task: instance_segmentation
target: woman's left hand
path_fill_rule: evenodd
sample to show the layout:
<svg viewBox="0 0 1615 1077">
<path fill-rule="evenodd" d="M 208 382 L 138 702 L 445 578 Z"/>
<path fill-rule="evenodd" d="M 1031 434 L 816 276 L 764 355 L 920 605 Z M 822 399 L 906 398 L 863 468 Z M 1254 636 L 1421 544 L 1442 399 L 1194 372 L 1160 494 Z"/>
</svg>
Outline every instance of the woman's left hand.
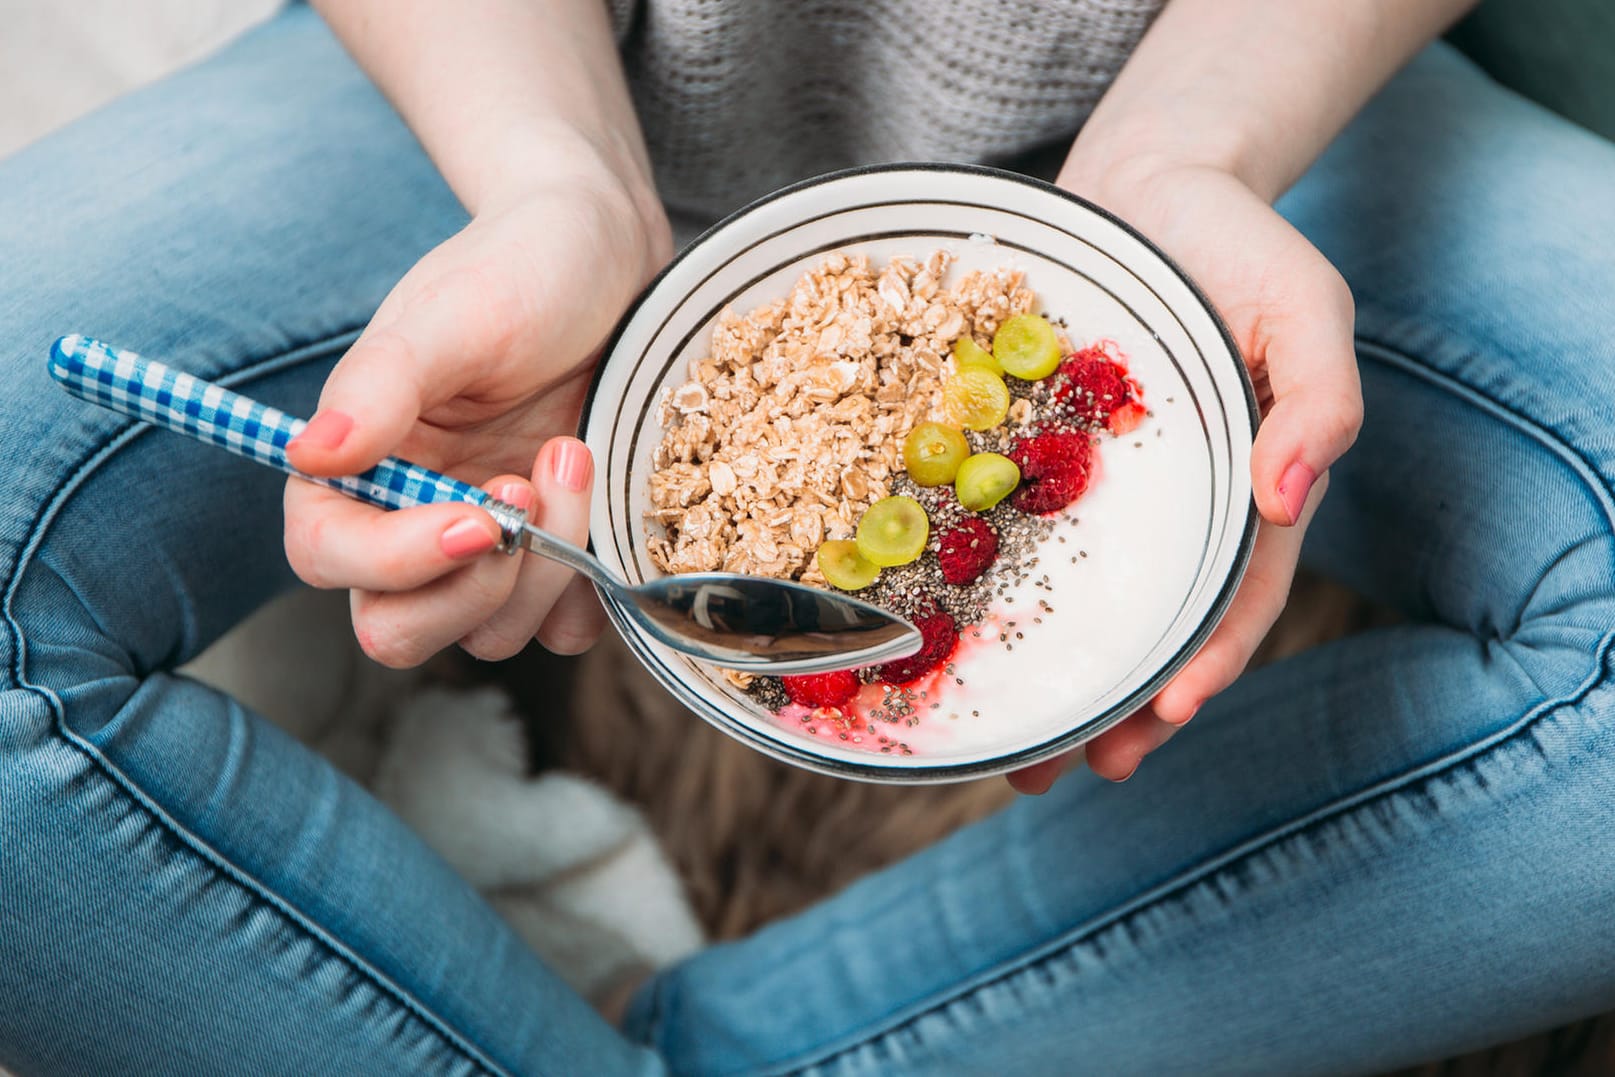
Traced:
<svg viewBox="0 0 1615 1077">
<path fill-rule="evenodd" d="M 1286 603 L 1306 527 L 1327 485 L 1327 469 L 1354 442 L 1363 414 L 1354 346 L 1354 308 L 1349 289 L 1335 268 L 1266 202 L 1230 173 L 1202 165 L 1159 165 L 1143 162 L 1098 171 L 1074 153 L 1056 182 L 1118 214 L 1157 244 L 1197 282 L 1226 322 L 1247 363 L 1264 416 L 1252 452 L 1252 488 L 1261 519 L 1251 563 L 1226 615 L 1205 646 L 1144 708 L 1085 745 L 1086 763 L 1099 775 L 1119 782 L 1130 776 L 1144 758 L 1192 718 L 1206 700 L 1226 688 L 1240 675 Z M 1021 793 L 1046 792 L 1065 766 L 1065 758 L 1045 761 L 1010 775 L 1010 783 Z"/>
</svg>

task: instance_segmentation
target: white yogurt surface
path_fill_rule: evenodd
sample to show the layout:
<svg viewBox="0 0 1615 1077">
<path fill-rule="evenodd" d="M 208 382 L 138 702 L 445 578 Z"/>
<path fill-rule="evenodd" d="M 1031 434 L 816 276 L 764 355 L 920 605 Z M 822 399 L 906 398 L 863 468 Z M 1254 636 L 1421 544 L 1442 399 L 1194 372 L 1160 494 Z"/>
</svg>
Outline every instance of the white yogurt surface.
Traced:
<svg viewBox="0 0 1615 1077">
<path fill-rule="evenodd" d="M 878 730 L 907 744 L 915 754 L 910 763 L 995 751 L 1007 742 L 1034 743 L 1060 735 L 1076 717 L 1102 712 L 1124 693 L 1116 691 L 1143 662 L 1169 628 L 1193 580 L 1206 541 L 1209 477 L 1201 433 L 1173 431 L 1175 413 L 1191 411 L 1179 398 L 1169 404 L 1151 399 L 1146 385 L 1146 400 L 1156 415 L 1122 438 L 1104 435 L 1097 449 L 1097 479 L 1062 516 L 1053 534 L 1042 545 L 1034 574 L 995 603 L 978 637 L 965 627 L 954 676 L 934 677 L 917 709 L 918 724 L 875 722 Z M 795 733 L 796 721 L 786 718 L 780 724 Z M 1046 574 L 1050 590 L 1035 585 Z"/>
</svg>

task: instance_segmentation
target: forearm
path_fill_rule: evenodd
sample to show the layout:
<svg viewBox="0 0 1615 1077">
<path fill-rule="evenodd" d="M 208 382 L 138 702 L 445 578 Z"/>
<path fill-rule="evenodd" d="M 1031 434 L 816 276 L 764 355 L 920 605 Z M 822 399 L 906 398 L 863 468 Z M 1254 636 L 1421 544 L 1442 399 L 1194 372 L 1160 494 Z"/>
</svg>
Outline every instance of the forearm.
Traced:
<svg viewBox="0 0 1615 1077">
<path fill-rule="evenodd" d="M 1235 175 L 1270 202 L 1291 185 L 1370 96 L 1399 68 L 1476 1 L 1463 0 L 1171 0 L 1084 127 L 1061 178 L 1079 187 L 1101 192 L 1116 179 L 1112 172 L 1143 174 L 1162 165 L 1197 165 L 1217 168 Z"/>
<path fill-rule="evenodd" d="M 457 195 L 473 213 L 517 190 L 563 177 L 568 170 L 606 165 L 646 217 L 658 217 L 650 168 L 614 45 L 604 0 L 482 0 L 474 4 L 445 4 L 435 0 L 313 0 L 327 22 L 405 118 Z"/>
</svg>

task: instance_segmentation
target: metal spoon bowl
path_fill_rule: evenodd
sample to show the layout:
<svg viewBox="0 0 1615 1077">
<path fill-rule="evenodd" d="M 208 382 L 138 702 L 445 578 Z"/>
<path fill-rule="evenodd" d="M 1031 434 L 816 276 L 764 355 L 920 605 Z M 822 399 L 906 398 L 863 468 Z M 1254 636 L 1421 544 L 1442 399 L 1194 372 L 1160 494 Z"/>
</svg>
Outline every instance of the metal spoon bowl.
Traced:
<svg viewBox="0 0 1615 1077">
<path fill-rule="evenodd" d="M 521 511 L 493 500 L 487 506 L 511 544 L 564 564 L 589 577 L 620 610 L 654 638 L 683 653 L 733 669 L 774 674 L 818 672 L 879 663 L 916 653 L 923 637 L 911 623 L 867 602 L 807 585 L 765 577 L 715 572 L 672 575 L 632 585 L 618 578 L 589 553 L 525 522 Z"/>
</svg>

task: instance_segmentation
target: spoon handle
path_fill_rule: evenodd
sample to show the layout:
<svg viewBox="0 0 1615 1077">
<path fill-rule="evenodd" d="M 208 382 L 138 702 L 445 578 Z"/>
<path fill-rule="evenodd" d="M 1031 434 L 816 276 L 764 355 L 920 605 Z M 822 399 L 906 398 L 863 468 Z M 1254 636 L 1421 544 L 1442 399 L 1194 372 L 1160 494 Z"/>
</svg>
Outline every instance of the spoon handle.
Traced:
<svg viewBox="0 0 1615 1077">
<path fill-rule="evenodd" d="M 519 548 L 527 517 L 523 511 L 499 501 L 480 488 L 403 459 L 389 456 L 360 475 L 316 478 L 294 469 L 285 455 L 286 444 L 308 424 L 304 421 L 206 380 L 94 339 L 72 334 L 56 341 L 52 348 L 49 373 L 68 391 L 87 401 L 210 444 L 247 459 L 327 487 L 363 502 L 388 510 L 426 504 L 459 501 L 485 508 L 500 526 L 503 538 L 501 548 L 512 554 Z"/>
</svg>

